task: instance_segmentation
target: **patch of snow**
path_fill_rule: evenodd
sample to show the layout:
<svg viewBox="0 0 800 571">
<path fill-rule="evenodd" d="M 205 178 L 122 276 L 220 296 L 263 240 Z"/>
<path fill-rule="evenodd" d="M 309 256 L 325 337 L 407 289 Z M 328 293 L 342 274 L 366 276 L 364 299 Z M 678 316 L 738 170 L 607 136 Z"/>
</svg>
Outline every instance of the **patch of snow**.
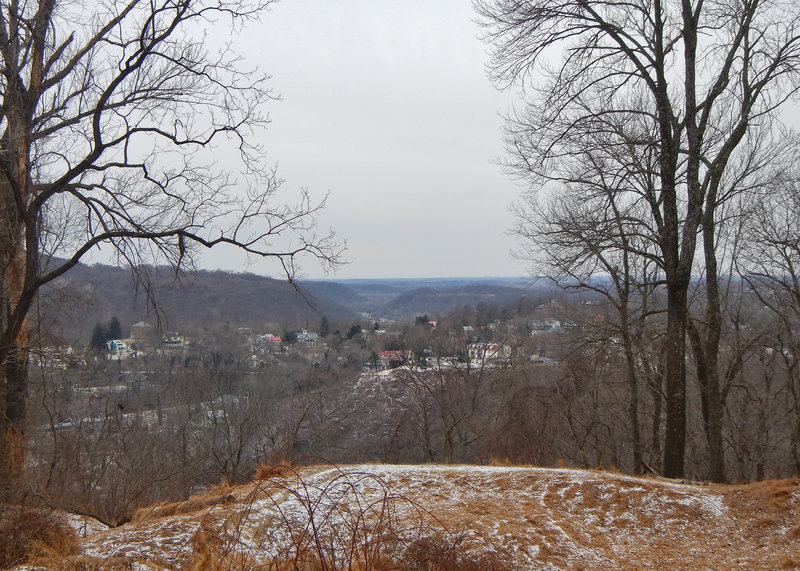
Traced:
<svg viewBox="0 0 800 571">
<path fill-rule="evenodd" d="M 677 503 L 688 506 L 698 506 L 704 511 L 715 517 L 722 517 L 726 513 L 726 508 L 722 497 L 717 495 L 708 495 L 698 496 L 696 495 L 688 496 L 689 495 L 673 500 Z"/>
<path fill-rule="evenodd" d="M 69 525 L 74 529 L 80 538 L 88 537 L 89 535 L 110 529 L 107 525 L 90 516 L 79 515 L 68 513 L 65 516 Z"/>
</svg>

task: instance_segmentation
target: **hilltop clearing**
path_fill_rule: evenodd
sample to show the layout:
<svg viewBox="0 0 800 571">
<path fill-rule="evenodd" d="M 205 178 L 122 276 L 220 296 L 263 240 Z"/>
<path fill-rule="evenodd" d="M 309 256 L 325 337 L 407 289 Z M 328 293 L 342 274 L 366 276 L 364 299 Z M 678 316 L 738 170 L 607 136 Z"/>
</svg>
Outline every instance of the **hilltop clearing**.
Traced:
<svg viewBox="0 0 800 571">
<path fill-rule="evenodd" d="M 250 569 L 282 562 L 290 568 L 363 569 L 482 569 L 755 568 L 786 569 L 800 567 L 800 525 L 797 501 L 800 483 L 795 480 L 770 481 L 740 486 L 699 485 L 595 471 L 522 467 L 366 464 L 344 467 L 319 466 L 262 470 L 261 477 L 250 484 L 212 491 L 183 503 L 156 506 L 139 512 L 132 523 L 85 536 L 75 562 L 111 568 L 161 569 L 165 568 Z"/>
</svg>

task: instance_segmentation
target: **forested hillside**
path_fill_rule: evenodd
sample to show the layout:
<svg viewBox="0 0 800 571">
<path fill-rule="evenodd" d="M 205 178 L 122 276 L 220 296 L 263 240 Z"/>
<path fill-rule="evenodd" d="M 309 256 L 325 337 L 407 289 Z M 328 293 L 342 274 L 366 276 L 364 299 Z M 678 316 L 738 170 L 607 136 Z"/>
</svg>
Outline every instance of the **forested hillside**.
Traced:
<svg viewBox="0 0 800 571">
<path fill-rule="evenodd" d="M 301 287 L 297 288 L 284 281 L 251 274 L 201 270 L 178 277 L 166 267 L 151 271 L 152 280 L 139 284 L 130 269 L 99 265 L 80 265 L 42 292 L 40 309 L 52 334 L 59 335 L 68 341 L 88 339 L 93 325 L 116 315 L 123 327 L 123 334 L 127 336 L 129 325 L 140 321 L 159 322 L 161 330 L 183 330 L 189 328 L 213 328 L 226 324 L 238 327 L 260 328 L 269 323 L 277 324 L 284 330 L 318 325 L 323 315 L 334 321 L 347 321 L 356 318 L 356 312 L 329 298 L 318 296 Z"/>
</svg>

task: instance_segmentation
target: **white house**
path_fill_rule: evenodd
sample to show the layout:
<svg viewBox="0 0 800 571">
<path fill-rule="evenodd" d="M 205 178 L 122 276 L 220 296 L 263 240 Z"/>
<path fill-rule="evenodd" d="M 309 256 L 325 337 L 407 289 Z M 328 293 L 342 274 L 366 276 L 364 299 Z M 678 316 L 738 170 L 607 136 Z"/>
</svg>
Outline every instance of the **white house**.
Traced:
<svg viewBox="0 0 800 571">
<path fill-rule="evenodd" d="M 492 364 L 498 364 L 508 360 L 511 355 L 511 347 L 505 345 L 494 343 L 475 343 L 468 345 L 468 349 L 470 362 L 483 365 Z"/>
<path fill-rule="evenodd" d="M 297 342 L 302 343 L 307 345 L 316 346 L 319 338 L 318 333 L 314 332 L 309 332 L 303 329 L 298 333 L 297 338 Z"/>
</svg>

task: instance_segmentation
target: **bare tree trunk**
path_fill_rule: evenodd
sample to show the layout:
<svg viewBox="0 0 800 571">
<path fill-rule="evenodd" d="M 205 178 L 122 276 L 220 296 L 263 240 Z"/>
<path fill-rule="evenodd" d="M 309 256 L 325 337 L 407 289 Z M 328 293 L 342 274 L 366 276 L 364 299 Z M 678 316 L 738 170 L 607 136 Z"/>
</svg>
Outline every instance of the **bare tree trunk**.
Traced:
<svg viewBox="0 0 800 571">
<path fill-rule="evenodd" d="M 795 473 L 800 474 L 800 384 L 798 381 L 796 371 L 796 362 L 787 363 L 787 373 L 788 377 L 787 382 L 791 399 L 790 407 L 791 413 L 791 423 L 792 429 L 790 439 L 790 447 Z"/>
<path fill-rule="evenodd" d="M 0 446 L 0 490 L 12 490 L 21 482 L 24 475 L 26 460 L 26 437 L 25 428 L 27 388 L 27 370 L 26 357 L 18 352 L 8 358 L 1 370 L 6 382 L 5 409 L 0 420 L 0 425 L 2 442 Z"/>
<path fill-rule="evenodd" d="M 665 378 L 666 404 L 666 426 L 664 444 L 663 476 L 675 478 L 684 478 L 684 463 L 686 436 L 686 393 L 685 346 L 686 308 L 686 288 L 675 280 L 667 285 L 668 295 Z"/>
<path fill-rule="evenodd" d="M 707 326 L 705 354 L 706 358 L 706 377 L 701 387 L 707 402 L 706 434 L 707 444 L 708 472 L 707 476 L 711 481 L 724 483 L 726 479 L 724 463 L 723 433 L 723 404 L 720 388 L 719 351 L 721 332 L 721 305 L 715 255 L 711 254 L 711 260 L 706 256 L 707 276 L 706 288 L 707 302 Z"/>
<path fill-rule="evenodd" d="M 722 402 L 719 387 L 718 348 L 718 336 L 716 350 L 709 346 L 711 333 L 708 333 L 705 342 L 691 318 L 686 325 L 695 358 L 695 366 L 700 390 L 701 406 L 707 448 L 706 455 L 708 465 L 706 477 L 710 480 L 716 482 L 725 482 L 725 477 L 723 454 L 722 427 Z M 707 314 L 712 310 L 707 310 Z"/>
<path fill-rule="evenodd" d="M 631 438 L 633 469 L 635 473 L 640 473 L 642 468 L 642 454 L 641 437 L 639 423 L 639 388 L 631 337 L 627 321 L 627 312 L 625 312 L 622 323 L 623 331 L 623 339 L 626 361 L 626 368 L 629 391 L 628 411 L 629 421 L 631 428 Z"/>
<path fill-rule="evenodd" d="M 21 481 L 26 461 L 26 439 L 25 430 L 27 410 L 27 327 L 25 323 L 14 338 L 0 341 L 0 379 L 5 390 L 2 395 L 3 399 L 0 403 L 0 489 L 12 488 Z M 13 318 L 12 313 L 18 304 L 24 276 L 24 253 L 18 245 L 20 239 L 7 235 L 3 235 L 2 275 L 0 282 L 0 311 L 4 333 L 12 329 L 10 322 Z M 8 190 L 9 184 L 1 185 L 3 192 L 3 206 L 6 220 L 15 216 L 8 214 L 10 194 Z M 13 232 L 12 228 L 7 227 L 4 232 Z"/>
<path fill-rule="evenodd" d="M 678 166 L 681 149 L 680 133 L 676 133 L 673 121 L 674 113 L 667 88 L 666 67 L 664 60 L 657 67 L 657 87 L 654 92 L 657 111 L 660 140 L 659 158 L 660 176 L 662 187 L 659 200 L 650 200 L 650 206 L 655 220 L 660 220 L 660 245 L 666 277 L 667 303 L 667 316 L 665 346 L 665 359 L 666 422 L 663 463 L 663 475 L 675 478 L 684 478 L 686 434 L 686 371 L 685 366 L 686 346 L 687 294 L 690 281 L 700 204 L 697 203 L 697 197 L 688 196 L 686 218 L 682 223 L 679 212 L 678 185 Z M 659 43 L 657 51 L 659 59 L 664 57 L 664 47 L 661 43 L 663 9 L 660 2 L 656 13 L 659 19 L 657 38 Z M 686 70 L 687 76 L 685 83 L 689 89 L 695 77 L 688 77 L 693 68 Z"/>
<path fill-rule="evenodd" d="M 651 387 L 651 392 L 653 399 L 653 415 L 651 427 L 651 461 L 655 461 L 660 462 L 662 453 L 661 446 L 661 431 L 662 409 L 662 386 L 660 382 L 661 377 L 660 372 L 658 376 L 659 381 L 658 385 L 653 384 Z"/>
<path fill-rule="evenodd" d="M 34 292 L 27 289 L 26 280 L 36 276 L 39 251 L 39 218 L 31 216 L 27 209 L 32 194 L 30 125 L 40 94 L 46 25 L 55 2 L 41 2 L 39 16 L 32 23 L 30 66 L 27 87 L 17 66 L 22 65 L 20 47 L 16 38 L 0 48 L 5 67 L 14 69 L 16 73 L 4 73 L 6 82 L 3 103 L 6 126 L 1 140 L 0 173 L 0 222 L 4 227 L 0 236 L 1 268 L 4 274 L 0 290 L 0 309 L 2 313 L 0 335 L 0 372 L 5 384 L 2 424 L 3 449 L 0 470 L 12 485 L 19 481 L 24 471 L 26 452 L 27 347 L 28 343 L 27 313 L 32 303 Z"/>
</svg>

